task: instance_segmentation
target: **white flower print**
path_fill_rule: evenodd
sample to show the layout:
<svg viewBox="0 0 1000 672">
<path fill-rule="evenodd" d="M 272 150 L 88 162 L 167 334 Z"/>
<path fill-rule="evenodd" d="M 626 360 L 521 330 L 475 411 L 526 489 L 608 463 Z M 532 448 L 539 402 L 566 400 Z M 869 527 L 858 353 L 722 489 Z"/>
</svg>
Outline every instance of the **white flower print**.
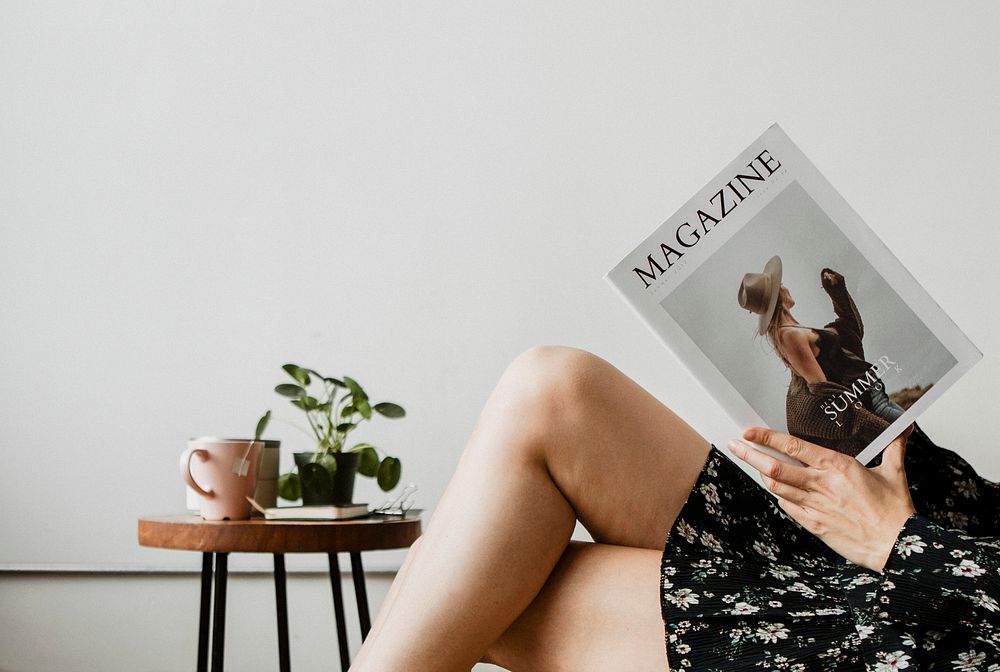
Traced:
<svg viewBox="0 0 1000 672">
<path fill-rule="evenodd" d="M 964 529 L 968 526 L 969 516 L 963 512 L 959 511 L 953 511 L 949 510 L 946 514 L 950 525 L 955 528 Z"/>
<path fill-rule="evenodd" d="M 776 548 L 769 544 L 760 541 L 756 541 L 753 546 L 755 551 L 769 560 L 778 560 L 774 552 Z"/>
<path fill-rule="evenodd" d="M 678 533 L 689 543 L 693 543 L 697 537 L 697 532 L 694 527 L 683 520 L 679 520 L 676 527 Z"/>
<path fill-rule="evenodd" d="M 700 539 L 702 544 L 717 552 L 720 552 L 724 549 L 717 539 L 711 534 L 707 532 L 703 532 Z"/>
<path fill-rule="evenodd" d="M 958 576 L 973 577 L 981 575 L 986 572 L 978 564 L 970 560 L 962 560 L 960 564 L 953 567 L 952 574 Z"/>
<path fill-rule="evenodd" d="M 777 643 L 779 639 L 787 639 L 789 631 L 788 628 L 785 628 L 783 623 L 762 623 L 757 629 L 755 634 L 760 641 L 766 643 Z"/>
<path fill-rule="evenodd" d="M 848 587 L 855 587 L 869 584 L 877 582 L 879 580 L 876 577 L 868 574 L 864 574 L 853 578 L 848 583 Z"/>
<path fill-rule="evenodd" d="M 960 653 L 957 659 L 951 661 L 956 671 L 961 672 L 980 672 L 979 666 L 985 659 L 985 653 L 972 650 L 971 651 Z"/>
<path fill-rule="evenodd" d="M 877 672 L 911 672 L 918 668 L 957 672 L 1000 672 L 1000 620 L 1000 596 L 992 582 L 1000 552 L 1000 538 L 991 537 L 1000 489 L 982 479 L 951 453 L 928 450 L 908 452 L 907 472 L 914 468 L 910 485 L 918 511 L 892 545 L 890 564 L 880 573 L 841 558 L 798 525 L 724 456 L 713 455 L 677 520 L 676 531 L 664 548 L 660 596 L 668 636 L 667 645 L 672 669 L 738 672 L 809 672 L 820 669 Z M 975 634 L 957 645 L 942 646 L 956 630 Z M 939 633 L 926 627 L 931 614 L 944 625 Z"/>
<path fill-rule="evenodd" d="M 975 591 L 976 599 L 976 604 L 985 608 L 989 611 L 994 612 L 1000 610 L 1000 606 L 997 600 L 988 595 L 982 589 L 978 589 Z"/>
<path fill-rule="evenodd" d="M 874 627 L 865 625 L 855 624 L 855 628 L 858 634 L 859 638 L 863 640 L 865 639 L 874 632 Z"/>
<path fill-rule="evenodd" d="M 730 638 L 733 645 L 737 644 L 750 632 L 749 629 L 744 627 L 745 628 L 735 628 L 730 631 Z"/>
<path fill-rule="evenodd" d="M 974 499 L 978 498 L 978 490 L 977 483 L 972 479 L 971 479 L 956 481 L 955 486 L 959 494 L 960 494 L 967 498 Z"/>
<path fill-rule="evenodd" d="M 929 630 L 925 632 L 925 638 L 922 647 L 926 651 L 930 651 L 934 649 L 936 645 L 936 642 L 944 637 L 946 633 L 933 630 Z"/>
<path fill-rule="evenodd" d="M 897 552 L 904 558 L 908 558 L 913 553 L 923 553 L 926 543 L 922 541 L 919 535 L 909 535 L 902 538 L 897 542 L 896 547 Z"/>
<path fill-rule="evenodd" d="M 743 615 L 756 613 L 760 609 L 746 602 L 738 602 L 729 610 L 731 614 L 739 615 Z"/>
<path fill-rule="evenodd" d="M 686 610 L 690 605 L 699 603 L 699 595 L 688 588 L 683 588 L 671 593 L 667 593 L 666 598 L 670 603 L 684 610 Z"/>
<path fill-rule="evenodd" d="M 896 670 L 905 669 L 909 667 L 909 662 L 910 656 L 900 650 L 891 653 L 881 652 L 876 654 L 879 661 L 876 665 L 875 672 L 892 672 Z"/>
<path fill-rule="evenodd" d="M 775 578 L 782 581 L 789 579 L 796 578 L 800 575 L 799 572 L 786 565 L 776 565 L 768 568 L 769 573 Z"/>
<path fill-rule="evenodd" d="M 796 582 L 788 587 L 788 591 L 801 593 L 806 598 L 810 599 L 816 596 L 815 590 L 811 587 L 802 582 Z"/>
</svg>

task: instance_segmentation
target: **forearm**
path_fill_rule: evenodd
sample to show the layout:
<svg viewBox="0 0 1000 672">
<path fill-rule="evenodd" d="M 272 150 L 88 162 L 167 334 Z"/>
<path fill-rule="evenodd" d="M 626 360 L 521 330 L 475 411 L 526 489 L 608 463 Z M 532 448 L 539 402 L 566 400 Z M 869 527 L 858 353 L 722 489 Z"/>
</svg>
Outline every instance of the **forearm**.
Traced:
<svg viewBox="0 0 1000 672">
<path fill-rule="evenodd" d="M 835 284 L 829 283 L 824 283 L 824 288 L 831 300 L 837 319 L 832 324 L 841 334 L 846 329 L 853 331 L 860 340 L 864 336 L 864 327 L 860 312 L 847 288 L 842 276 L 838 275 L 838 280 Z M 830 269 L 822 269 L 826 272 Z"/>
</svg>

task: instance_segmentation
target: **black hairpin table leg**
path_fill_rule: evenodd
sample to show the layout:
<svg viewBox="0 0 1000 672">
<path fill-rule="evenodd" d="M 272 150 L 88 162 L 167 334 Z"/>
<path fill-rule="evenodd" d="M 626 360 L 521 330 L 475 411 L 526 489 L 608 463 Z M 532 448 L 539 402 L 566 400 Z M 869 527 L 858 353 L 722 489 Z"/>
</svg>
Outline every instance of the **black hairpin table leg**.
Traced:
<svg viewBox="0 0 1000 672">
<path fill-rule="evenodd" d="M 338 557 L 337 553 L 329 553 L 330 580 L 333 594 L 336 625 L 337 629 L 338 643 L 342 672 L 348 672 L 350 663 L 347 634 Z"/>
<path fill-rule="evenodd" d="M 201 577 L 200 606 L 197 663 L 197 672 L 208 672 L 208 655 L 209 625 L 211 617 L 211 597 L 213 552 L 203 552 Z"/>
<path fill-rule="evenodd" d="M 274 574 L 277 618 L 279 667 L 280 672 L 290 672 L 289 642 L 287 600 L 285 561 L 284 554 L 274 554 Z"/>
<path fill-rule="evenodd" d="M 224 651 L 226 598 L 228 553 L 217 553 L 215 561 L 215 599 L 213 619 L 212 646 L 212 672 L 222 672 Z"/>
<path fill-rule="evenodd" d="M 362 637 L 362 642 L 366 639 L 371 627 L 366 589 L 365 578 L 360 551 L 352 551 L 350 553 L 352 568 L 352 572 Z"/>
</svg>

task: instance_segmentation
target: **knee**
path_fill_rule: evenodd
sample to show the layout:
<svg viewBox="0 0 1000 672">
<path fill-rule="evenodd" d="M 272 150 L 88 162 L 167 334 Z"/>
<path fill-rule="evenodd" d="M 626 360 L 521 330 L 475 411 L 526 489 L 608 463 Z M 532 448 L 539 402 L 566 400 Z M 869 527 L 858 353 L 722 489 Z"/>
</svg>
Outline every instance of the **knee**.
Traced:
<svg viewBox="0 0 1000 672">
<path fill-rule="evenodd" d="M 526 455 L 537 458 L 539 450 L 550 444 L 553 436 L 563 436 L 566 426 L 577 426 L 581 417 L 586 417 L 590 407 L 587 397 L 588 389 L 592 401 L 597 378 L 594 373 L 603 360 L 584 350 L 567 346 L 539 345 L 523 351 L 508 364 L 477 421 L 475 432 L 496 432 L 498 438 L 483 443 L 489 448 L 503 450 L 506 456 L 510 450 L 524 451 Z M 478 447 L 478 441 L 469 443 Z"/>
<path fill-rule="evenodd" d="M 527 349 L 514 358 L 508 366 L 503 377 L 518 398 L 528 400 L 534 408 L 552 411 L 564 410 L 584 401 L 589 392 L 593 392 L 601 380 L 600 372 L 610 365 L 597 355 L 579 348 L 557 345 L 537 345 Z"/>
</svg>

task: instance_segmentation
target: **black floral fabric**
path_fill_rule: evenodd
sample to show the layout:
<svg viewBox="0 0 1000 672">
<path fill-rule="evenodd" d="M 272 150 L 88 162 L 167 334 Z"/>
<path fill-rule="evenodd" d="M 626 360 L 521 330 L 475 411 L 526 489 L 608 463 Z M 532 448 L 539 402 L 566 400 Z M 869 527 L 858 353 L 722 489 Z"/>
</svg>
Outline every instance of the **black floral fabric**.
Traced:
<svg viewBox="0 0 1000 672">
<path fill-rule="evenodd" d="M 714 446 L 684 506 L 667 535 L 661 562 L 660 598 L 669 670 L 705 672 L 751 670 L 806 672 L 828 670 L 877 672 L 939 670 L 962 672 L 1000 672 L 1000 484 L 983 479 L 961 456 L 932 442 L 917 424 L 906 442 L 905 466 L 916 513 L 905 521 L 882 573 L 870 570 L 842 558 L 778 507 L 774 498 Z"/>
</svg>

